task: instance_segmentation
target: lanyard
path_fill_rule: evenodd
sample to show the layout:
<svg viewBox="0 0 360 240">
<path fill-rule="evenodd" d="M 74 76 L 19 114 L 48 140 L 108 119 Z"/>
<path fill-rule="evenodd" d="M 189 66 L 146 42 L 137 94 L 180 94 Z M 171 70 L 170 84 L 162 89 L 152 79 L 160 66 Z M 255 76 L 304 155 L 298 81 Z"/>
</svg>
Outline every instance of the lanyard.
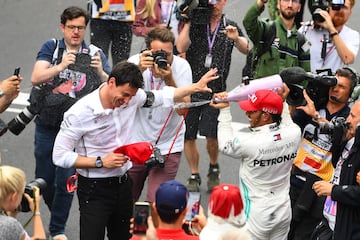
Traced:
<svg viewBox="0 0 360 240">
<path fill-rule="evenodd" d="M 169 14 L 171 18 L 171 14 L 174 0 L 170 1 L 165 1 L 167 0 L 163 1 L 162 2 L 161 6 L 162 6 L 166 5 L 166 9 L 161 9 L 162 15 L 162 23 L 167 23 L 169 20 Z M 171 6 L 171 10 L 170 8 Z"/>
<path fill-rule="evenodd" d="M 210 22 L 207 26 L 207 31 L 208 45 L 209 53 L 211 56 L 213 46 L 215 41 L 216 36 L 220 25 L 220 20 L 217 24 L 213 34 L 212 38 L 211 40 L 210 29 Z"/>
<path fill-rule="evenodd" d="M 152 71 L 150 70 L 152 69 L 149 69 L 150 73 L 150 80 L 151 86 L 151 90 L 154 90 L 155 88 L 155 83 Z M 163 82 L 163 81 L 161 78 L 156 88 L 156 90 L 159 90 Z"/>
</svg>

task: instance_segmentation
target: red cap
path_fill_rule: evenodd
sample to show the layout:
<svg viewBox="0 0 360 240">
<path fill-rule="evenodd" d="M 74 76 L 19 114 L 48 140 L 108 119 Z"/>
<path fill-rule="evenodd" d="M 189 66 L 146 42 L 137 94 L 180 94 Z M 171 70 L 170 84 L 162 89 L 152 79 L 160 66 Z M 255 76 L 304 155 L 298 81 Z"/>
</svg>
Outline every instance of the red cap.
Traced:
<svg viewBox="0 0 360 240">
<path fill-rule="evenodd" d="M 272 114 L 281 114 L 283 109 L 283 100 L 278 94 L 271 90 L 257 90 L 254 95 L 250 95 L 248 100 L 240 101 L 238 103 L 241 109 L 245 111 L 261 111 L 266 112 Z"/>
<path fill-rule="evenodd" d="M 149 159 L 152 154 L 154 150 L 153 145 L 149 142 L 139 142 L 131 144 L 122 146 L 121 146 L 114 150 L 114 153 L 121 153 L 129 157 L 131 161 L 137 164 L 143 164 Z"/>
<path fill-rule="evenodd" d="M 235 185 L 229 184 L 221 184 L 213 188 L 210 198 L 208 206 L 211 214 L 226 219 L 237 216 L 242 213 L 243 209 L 243 203 L 239 188 Z"/>
</svg>

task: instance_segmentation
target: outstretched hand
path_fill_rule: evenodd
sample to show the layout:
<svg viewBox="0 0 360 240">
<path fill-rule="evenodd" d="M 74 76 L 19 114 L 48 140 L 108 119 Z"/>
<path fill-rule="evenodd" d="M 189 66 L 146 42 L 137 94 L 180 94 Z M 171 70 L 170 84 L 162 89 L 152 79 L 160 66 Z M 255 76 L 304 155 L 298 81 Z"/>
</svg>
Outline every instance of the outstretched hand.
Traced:
<svg viewBox="0 0 360 240">
<path fill-rule="evenodd" d="M 197 92 L 212 92 L 212 89 L 208 88 L 207 85 L 209 82 L 215 80 L 219 78 L 218 74 L 217 76 L 218 69 L 216 68 L 212 68 L 204 75 L 201 78 L 198 82 L 194 84 L 195 90 Z"/>
<path fill-rule="evenodd" d="M 306 92 L 306 90 L 303 90 L 303 95 L 307 103 L 305 106 L 299 106 L 295 109 L 299 109 L 302 110 L 308 115 L 314 118 L 316 117 L 316 111 L 314 103 L 311 99 Z"/>
</svg>

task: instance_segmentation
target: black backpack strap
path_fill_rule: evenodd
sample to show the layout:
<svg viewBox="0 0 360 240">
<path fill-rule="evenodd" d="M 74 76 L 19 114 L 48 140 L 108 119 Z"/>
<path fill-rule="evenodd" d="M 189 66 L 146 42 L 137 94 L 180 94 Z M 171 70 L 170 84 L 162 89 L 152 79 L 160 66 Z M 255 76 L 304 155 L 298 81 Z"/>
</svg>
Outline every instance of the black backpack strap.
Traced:
<svg viewBox="0 0 360 240">
<path fill-rule="evenodd" d="M 303 33 L 297 32 L 298 46 L 298 59 L 303 51 L 302 47 L 305 43 L 305 35 Z"/>
<path fill-rule="evenodd" d="M 264 31 L 263 32 L 262 38 L 260 42 L 261 43 L 261 48 L 257 50 L 257 52 L 255 58 L 257 60 L 265 53 L 268 51 L 270 51 L 271 46 L 276 36 L 276 25 L 274 21 L 272 21 L 269 27 L 269 29 L 266 33 L 266 26 L 265 22 L 262 21 Z"/>
</svg>

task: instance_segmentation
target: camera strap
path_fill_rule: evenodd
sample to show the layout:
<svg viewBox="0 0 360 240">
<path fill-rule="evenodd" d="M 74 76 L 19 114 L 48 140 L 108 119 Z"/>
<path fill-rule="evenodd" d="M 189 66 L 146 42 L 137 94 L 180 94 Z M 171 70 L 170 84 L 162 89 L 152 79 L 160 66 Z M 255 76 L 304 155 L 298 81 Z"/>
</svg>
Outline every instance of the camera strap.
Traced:
<svg viewBox="0 0 360 240">
<path fill-rule="evenodd" d="M 186 111 L 185 115 L 183 117 L 179 126 L 177 130 L 174 138 L 167 154 L 166 155 L 167 158 L 171 153 L 171 151 L 179 134 L 183 124 L 187 115 L 188 111 Z M 170 118 L 173 113 L 174 109 L 172 108 L 169 113 L 161 130 L 155 142 L 155 146 L 157 145 L 160 139 L 160 138 L 164 131 L 166 126 L 168 123 Z"/>
</svg>

